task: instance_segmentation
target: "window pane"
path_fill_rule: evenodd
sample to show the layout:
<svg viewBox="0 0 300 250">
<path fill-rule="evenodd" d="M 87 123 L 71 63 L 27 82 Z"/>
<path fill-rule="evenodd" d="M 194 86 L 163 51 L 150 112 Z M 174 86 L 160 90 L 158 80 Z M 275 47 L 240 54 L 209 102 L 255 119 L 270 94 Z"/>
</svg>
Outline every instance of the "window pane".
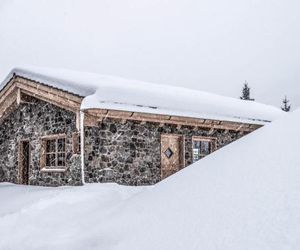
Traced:
<svg viewBox="0 0 300 250">
<path fill-rule="evenodd" d="M 203 155 L 206 155 L 210 154 L 210 142 L 208 141 L 201 141 L 201 152 L 199 152 Z"/>
<path fill-rule="evenodd" d="M 196 148 L 196 150 L 194 147 L 193 152 L 193 162 L 195 162 L 199 160 L 200 158 L 200 150 Z"/>
<path fill-rule="evenodd" d="M 46 152 L 48 153 L 57 151 L 56 150 L 56 141 L 55 139 L 53 140 L 47 140 L 46 143 Z"/>
<path fill-rule="evenodd" d="M 53 167 L 57 166 L 56 165 L 56 155 L 54 154 L 46 154 L 46 166 Z"/>
<path fill-rule="evenodd" d="M 59 138 L 57 142 L 58 144 L 58 152 L 65 152 L 65 138 L 61 138 L 60 139 Z"/>
<path fill-rule="evenodd" d="M 58 166 L 65 166 L 65 153 L 58 153 L 58 160 L 57 163 L 58 161 Z"/>
<path fill-rule="evenodd" d="M 200 151 L 201 141 L 197 140 L 196 140 L 194 141 L 193 142 L 193 162 L 195 162 L 199 160 L 200 158 Z"/>
<path fill-rule="evenodd" d="M 200 143 L 202 142 L 198 141 L 193 141 L 193 148 L 198 149 L 200 149 Z"/>
</svg>

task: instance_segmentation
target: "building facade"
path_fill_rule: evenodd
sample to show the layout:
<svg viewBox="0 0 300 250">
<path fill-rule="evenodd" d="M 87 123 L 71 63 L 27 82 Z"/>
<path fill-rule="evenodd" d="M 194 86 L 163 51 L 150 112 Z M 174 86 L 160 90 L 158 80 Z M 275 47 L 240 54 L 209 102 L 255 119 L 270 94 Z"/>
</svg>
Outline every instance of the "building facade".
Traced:
<svg viewBox="0 0 300 250">
<path fill-rule="evenodd" d="M 124 110 L 96 109 L 80 110 L 81 104 L 84 97 L 25 77 L 14 74 L 0 91 L 0 182 L 9 182 L 23 184 L 48 186 L 71 185 L 80 185 L 84 182 L 88 183 L 101 182 L 113 182 L 126 185 L 152 185 L 190 165 L 194 162 L 238 139 L 262 126 L 256 124 L 217 120 L 128 111 Z"/>
</svg>

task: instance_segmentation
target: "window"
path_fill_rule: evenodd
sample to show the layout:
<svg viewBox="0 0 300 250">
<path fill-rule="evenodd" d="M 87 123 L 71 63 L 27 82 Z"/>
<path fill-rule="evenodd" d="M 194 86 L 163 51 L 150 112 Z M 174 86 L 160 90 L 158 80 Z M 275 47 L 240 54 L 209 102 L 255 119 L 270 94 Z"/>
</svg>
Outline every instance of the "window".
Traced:
<svg viewBox="0 0 300 250">
<path fill-rule="evenodd" d="M 81 138 L 79 133 L 78 132 L 74 132 L 72 137 L 73 139 L 73 154 L 80 154 L 81 152 Z"/>
<path fill-rule="evenodd" d="M 64 169 L 66 165 L 66 140 L 65 136 L 61 136 L 57 135 L 58 136 L 52 136 L 47 138 L 43 138 L 42 143 L 42 162 L 41 167 L 45 170 L 64 170 Z"/>
<path fill-rule="evenodd" d="M 214 151 L 215 141 L 215 139 L 201 138 L 193 138 L 193 162 L 195 162 L 203 158 L 208 155 Z"/>
</svg>

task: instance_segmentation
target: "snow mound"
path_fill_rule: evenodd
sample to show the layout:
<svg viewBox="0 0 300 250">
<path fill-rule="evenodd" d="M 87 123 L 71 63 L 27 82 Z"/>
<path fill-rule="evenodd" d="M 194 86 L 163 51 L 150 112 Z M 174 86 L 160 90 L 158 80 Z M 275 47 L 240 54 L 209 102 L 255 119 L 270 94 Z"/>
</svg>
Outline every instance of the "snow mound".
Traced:
<svg viewBox="0 0 300 250">
<path fill-rule="evenodd" d="M 122 239 L 116 249 L 152 249 L 161 250 L 170 249 L 175 250 L 190 249 L 220 249 L 224 250 L 243 249 L 300 249 L 300 155 L 298 151 L 300 147 L 300 109 L 279 120 L 229 145 L 158 184 L 155 188 L 132 199 L 121 208 L 121 215 L 115 217 L 111 224 L 116 225 L 113 229 Z"/>
<path fill-rule="evenodd" d="M 14 74 L 27 78 L 85 97 L 82 103 L 82 109 L 98 108 L 157 114 L 161 114 L 181 116 L 208 119 L 214 119 L 259 124 L 264 124 L 277 118 L 282 114 L 281 110 L 272 106 L 250 101 L 244 101 L 237 99 L 185 88 L 159 84 L 149 83 L 134 80 L 130 80 L 112 76 L 101 75 L 89 73 L 58 69 L 51 69 L 30 67 L 14 68 L 0 87 L 0 91 Z"/>
<path fill-rule="evenodd" d="M 129 250 L 167 250 L 197 249 L 213 250 L 217 249 L 228 250 L 253 249 L 258 250 L 281 249 L 296 250 L 300 248 L 300 155 L 297 151 L 300 147 L 300 133 L 298 126 L 300 119 L 300 109 L 270 124 L 217 151 L 204 159 L 181 171 L 153 187 L 126 187 L 113 184 L 91 184 L 80 187 L 70 187 L 48 188 L 24 186 L 1 183 L 0 188 L 1 205 L 0 210 L 0 249 L 29 250 L 39 249 L 78 250 L 82 249 Z"/>
</svg>

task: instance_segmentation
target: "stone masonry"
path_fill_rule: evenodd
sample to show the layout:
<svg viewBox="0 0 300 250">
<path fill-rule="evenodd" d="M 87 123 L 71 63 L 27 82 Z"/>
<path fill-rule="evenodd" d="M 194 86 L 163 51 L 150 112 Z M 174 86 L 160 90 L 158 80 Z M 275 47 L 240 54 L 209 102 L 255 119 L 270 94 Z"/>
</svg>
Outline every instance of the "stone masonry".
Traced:
<svg viewBox="0 0 300 250">
<path fill-rule="evenodd" d="M 192 164 L 192 136 L 208 136 L 216 138 L 217 148 L 220 148 L 242 137 L 244 134 L 237 132 L 220 130 L 216 130 L 213 134 L 208 133 L 210 129 L 197 128 L 189 126 L 183 126 L 179 128 L 175 125 L 170 125 L 166 124 L 161 127 L 158 123 L 131 121 L 128 120 L 125 124 L 117 119 L 106 118 L 96 127 L 85 127 L 85 178 L 86 182 L 116 182 L 120 184 L 131 185 L 148 185 L 157 183 L 161 180 L 160 157 L 160 138 L 161 134 L 175 134 L 184 136 L 185 154 L 185 166 Z"/>
<path fill-rule="evenodd" d="M 80 155 L 72 155 L 72 133 L 76 131 L 76 118 L 75 114 L 43 101 L 28 96 L 22 95 L 23 102 L 0 123 L 0 181 L 5 181 L 14 183 L 18 183 L 18 148 L 19 140 L 24 139 L 30 139 L 31 155 L 31 163 L 29 171 L 29 184 L 34 185 L 50 186 L 67 185 L 81 185 L 81 170 Z M 52 135 L 55 134 L 66 134 L 66 172 L 44 172 L 40 171 L 41 136 Z"/>
<path fill-rule="evenodd" d="M 161 181 L 161 154 L 160 150 L 161 144 L 160 139 L 162 134 L 175 134 L 184 136 L 184 162 L 186 167 L 192 163 L 192 136 L 212 137 L 216 138 L 216 148 L 220 148 L 245 135 L 240 132 L 217 130 L 211 133 L 210 129 L 188 126 L 180 126 L 165 124 L 161 127 L 158 123 L 150 122 L 142 123 L 138 121 L 127 120 L 125 123 L 118 119 L 106 118 L 96 126 L 91 127 L 87 126 L 84 129 L 85 181 L 89 183 L 98 182 L 114 182 L 126 185 L 150 185 Z M 76 128 L 76 115 L 72 112 L 23 94 L 21 104 L 3 120 L 0 121 L 0 181 L 19 183 L 18 176 L 19 176 L 18 155 L 19 141 L 23 139 L 30 139 L 31 161 L 29 172 L 29 184 L 46 186 L 81 185 L 81 156 L 73 153 L 73 133 L 78 132 Z M 47 172 L 41 171 L 40 163 L 41 153 L 41 137 L 55 134 L 66 134 L 66 172 Z"/>
</svg>

